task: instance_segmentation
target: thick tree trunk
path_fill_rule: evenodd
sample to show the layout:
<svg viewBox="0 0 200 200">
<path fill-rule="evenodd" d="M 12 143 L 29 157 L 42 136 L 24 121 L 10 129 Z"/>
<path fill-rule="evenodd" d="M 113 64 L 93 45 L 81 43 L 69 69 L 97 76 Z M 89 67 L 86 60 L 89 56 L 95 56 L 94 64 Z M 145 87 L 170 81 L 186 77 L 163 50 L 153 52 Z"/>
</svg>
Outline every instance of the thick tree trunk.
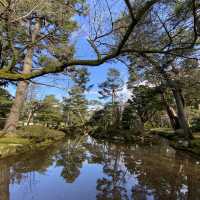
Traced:
<svg viewBox="0 0 200 200">
<path fill-rule="evenodd" d="M 193 138 L 191 130 L 190 130 L 188 122 L 185 115 L 184 107 L 182 99 L 182 95 L 181 95 L 179 90 L 176 88 L 172 89 L 172 90 L 175 100 L 177 108 L 177 112 L 180 125 L 182 130 L 183 130 L 184 134 L 187 139 L 191 139 Z"/>
<path fill-rule="evenodd" d="M 18 84 L 17 88 L 16 95 L 14 102 L 12 106 L 4 128 L 4 131 L 8 132 L 12 132 L 15 131 L 19 120 L 21 110 L 22 110 L 25 99 L 26 94 L 28 86 L 28 82 L 24 81 L 20 81 Z"/>
<path fill-rule="evenodd" d="M 4 128 L 4 131 L 9 133 L 14 131 L 16 130 L 20 115 L 20 113 L 23 107 L 27 91 L 28 87 L 28 82 L 26 81 L 20 81 L 18 84 L 16 92 L 16 94 L 14 102 L 12 106 Z M 33 55 L 34 47 L 32 47 L 27 50 L 27 53 L 24 60 L 24 64 L 22 73 L 24 74 L 28 74 L 31 72 L 32 68 L 32 59 Z M 32 35 L 32 42 L 34 43 L 38 34 L 40 30 L 40 24 L 39 20 L 38 20 L 35 25 Z"/>
<path fill-rule="evenodd" d="M 180 127 L 183 131 L 184 136 L 190 143 L 190 139 L 192 139 L 193 138 L 191 130 L 190 130 L 188 122 L 185 115 L 184 104 L 185 104 L 184 99 L 181 93 L 181 91 L 178 85 L 172 80 L 170 78 L 166 73 L 162 71 L 162 74 L 166 81 L 168 86 L 171 88 L 175 101 L 177 110 L 178 119 L 180 126 Z"/>
<path fill-rule="evenodd" d="M 161 93 L 161 97 L 162 101 L 165 106 L 168 116 L 170 120 L 171 125 L 174 130 L 180 129 L 181 128 L 179 122 L 177 115 L 173 108 L 169 105 L 165 97 L 164 93 Z"/>
<path fill-rule="evenodd" d="M 169 117 L 170 119 L 171 125 L 174 130 L 180 129 L 181 128 L 180 125 L 178 118 L 176 114 L 176 113 L 173 108 L 168 105 L 166 105 L 166 109 Z"/>
</svg>

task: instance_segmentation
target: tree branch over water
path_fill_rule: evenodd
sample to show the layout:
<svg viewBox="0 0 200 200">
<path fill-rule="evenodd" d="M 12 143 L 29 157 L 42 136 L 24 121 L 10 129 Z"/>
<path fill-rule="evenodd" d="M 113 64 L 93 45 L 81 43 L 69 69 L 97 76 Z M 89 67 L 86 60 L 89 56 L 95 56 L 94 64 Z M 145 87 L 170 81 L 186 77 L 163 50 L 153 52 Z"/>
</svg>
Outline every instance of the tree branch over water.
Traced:
<svg viewBox="0 0 200 200">
<path fill-rule="evenodd" d="M 84 59 L 68 58 L 68 55 L 63 55 L 61 56 L 57 55 L 53 56 L 60 62 L 47 63 L 39 68 L 33 69 L 31 73 L 25 74 L 22 73 L 18 70 L 14 70 L 9 68 L 3 67 L 0 70 L 0 79 L 10 80 L 12 81 L 27 80 L 42 76 L 46 74 L 60 73 L 66 70 L 67 71 L 70 66 L 89 66 L 91 67 L 100 65 L 114 59 L 118 59 L 119 57 L 130 53 L 135 54 L 133 53 L 139 54 L 143 53 L 150 54 L 167 54 L 174 55 L 182 57 L 183 56 L 181 52 L 183 51 L 192 49 L 197 44 L 198 38 L 197 30 L 196 26 L 197 20 L 197 14 L 198 6 L 196 5 L 196 1 L 193 0 L 191 1 L 192 5 L 191 24 L 193 20 L 194 31 L 193 38 L 189 44 L 176 44 L 176 33 L 173 37 L 170 33 L 165 22 L 159 15 L 159 21 L 164 28 L 168 36 L 170 43 L 171 48 L 159 47 L 154 47 L 138 48 L 137 45 L 131 44 L 131 46 L 126 44 L 129 42 L 131 36 L 139 24 L 140 25 L 143 21 L 143 20 L 155 5 L 159 6 L 160 0 L 150 0 L 146 1 L 143 5 L 136 8 L 132 4 L 130 0 L 124 0 L 125 5 L 128 11 L 127 13 L 128 19 L 128 25 L 122 28 L 123 30 L 122 36 L 114 46 L 107 44 L 109 48 L 106 52 L 102 53 L 100 49 L 101 49 L 96 43 L 96 39 L 99 38 L 103 39 L 108 36 L 113 35 L 116 29 L 113 25 L 113 21 L 111 22 L 112 26 L 112 30 L 106 34 L 99 35 L 94 39 L 89 39 L 88 41 L 96 56 L 96 59 Z M 112 21 L 112 12 L 106 0 L 109 12 Z M 173 43 L 173 38 L 175 41 L 175 46 Z M 140 37 L 139 35 L 136 37 Z"/>
<path fill-rule="evenodd" d="M 131 16 L 131 21 L 126 31 L 125 32 L 123 37 L 116 47 L 108 52 L 107 52 L 105 56 L 99 56 L 99 54 L 98 53 L 97 59 L 91 59 L 81 60 L 77 59 L 66 61 L 61 61 L 64 59 L 60 59 L 61 63 L 58 65 L 48 65 L 39 70 L 35 70 L 28 74 L 23 74 L 16 72 L 11 71 L 4 68 L 0 69 L 0 79 L 12 80 L 15 81 L 22 80 L 26 80 L 38 77 L 47 74 L 62 72 L 70 66 L 78 65 L 91 66 L 98 66 L 104 63 L 109 60 L 113 59 L 126 52 L 124 51 L 126 50 L 122 50 L 128 39 L 135 27 L 140 21 L 146 13 L 155 3 L 159 2 L 159 0 L 150 0 L 145 3 L 142 7 L 138 9 L 134 18 L 131 8 L 129 0 L 125 0 L 126 4 L 128 7 L 129 12 Z M 96 52 L 98 52 L 97 50 L 96 48 Z"/>
</svg>

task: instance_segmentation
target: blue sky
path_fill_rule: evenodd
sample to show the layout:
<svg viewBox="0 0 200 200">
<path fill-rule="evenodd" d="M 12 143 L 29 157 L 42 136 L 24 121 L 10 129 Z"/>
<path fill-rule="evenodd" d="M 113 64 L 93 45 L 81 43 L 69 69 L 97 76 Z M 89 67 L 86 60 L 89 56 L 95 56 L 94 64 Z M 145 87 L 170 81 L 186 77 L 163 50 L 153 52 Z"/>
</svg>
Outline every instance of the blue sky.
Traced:
<svg viewBox="0 0 200 200">
<path fill-rule="evenodd" d="M 38 98 L 42 99 L 43 98 L 47 95 L 52 95 L 50 94 L 56 95 L 57 98 L 61 100 L 63 97 L 67 96 L 67 91 L 66 91 L 68 86 L 72 85 L 72 83 L 68 78 L 67 76 L 61 75 L 54 76 L 50 75 L 47 76 L 39 78 L 36 79 L 37 82 L 45 83 L 57 86 L 55 87 L 39 86 L 37 90 L 39 94 L 38 93 Z M 108 70 L 110 67 L 114 67 L 119 70 L 121 74 L 121 77 L 126 83 L 127 79 L 127 70 L 126 66 L 119 62 L 115 63 L 106 63 L 100 66 L 96 67 L 88 67 L 88 69 L 91 75 L 90 76 L 90 81 L 87 85 L 94 84 L 94 87 L 86 95 L 88 99 L 97 99 L 98 97 L 97 93 L 98 89 L 98 85 L 106 79 L 106 75 Z M 76 52 L 80 54 L 84 52 L 88 54 L 92 52 L 88 51 L 88 47 L 80 45 L 82 47 Z M 12 94 L 14 97 L 16 87 L 14 86 L 9 86 L 9 90 Z M 62 89 L 55 88 L 57 87 L 64 88 Z M 77 45 L 79 44 L 78 42 Z"/>
<path fill-rule="evenodd" d="M 107 70 L 111 67 L 114 67 L 120 71 L 122 79 L 126 82 L 127 80 L 127 69 L 125 65 L 124 65 L 120 62 L 114 63 L 106 63 L 100 66 L 96 67 L 88 67 L 88 69 L 91 75 L 90 78 L 90 82 L 87 84 L 94 84 L 94 86 L 90 92 L 86 94 L 87 98 L 90 99 L 97 99 L 98 97 L 97 91 L 98 89 L 98 85 L 106 79 Z M 80 29 L 79 31 L 75 33 L 72 37 L 73 42 L 75 42 L 76 52 L 75 57 L 80 58 L 94 58 L 95 55 L 94 55 L 93 51 L 87 41 L 86 34 L 82 33 L 80 37 L 79 33 L 80 35 Z M 37 82 L 47 83 L 52 85 L 56 85 L 57 87 L 66 88 L 72 84 L 70 80 L 69 80 L 67 76 L 61 75 L 51 76 L 53 75 L 47 75 L 47 76 L 39 78 L 36 79 Z M 59 89 L 54 87 L 39 86 L 37 90 L 38 92 L 38 98 L 43 98 L 47 95 L 51 95 L 52 94 L 56 96 L 60 101 L 63 97 L 67 96 L 67 91 L 63 89 Z M 82 29 L 86 29 L 82 32 L 87 32 L 88 30 L 88 22 L 86 18 L 82 17 L 78 17 L 76 18 L 80 25 Z M 9 86 L 9 90 L 14 97 L 16 88 L 16 86 Z M 92 1 L 94 0 L 89 0 L 89 4 Z M 116 8 L 120 7 L 120 5 L 117 5 Z M 119 12 L 120 8 L 116 11 Z"/>
</svg>

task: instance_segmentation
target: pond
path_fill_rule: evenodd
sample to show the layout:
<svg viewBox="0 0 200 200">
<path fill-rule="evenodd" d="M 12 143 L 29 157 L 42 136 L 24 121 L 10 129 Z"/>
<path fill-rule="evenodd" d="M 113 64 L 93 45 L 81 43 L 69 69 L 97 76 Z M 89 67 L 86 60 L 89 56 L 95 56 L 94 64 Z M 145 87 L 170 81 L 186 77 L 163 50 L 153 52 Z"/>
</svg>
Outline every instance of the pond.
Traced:
<svg viewBox="0 0 200 200">
<path fill-rule="evenodd" d="M 139 200 L 173 200 L 177 199 L 200 200 L 200 164 L 199 160 L 185 155 L 181 152 L 175 152 L 165 141 L 161 141 L 156 145 L 128 145 L 110 144 L 106 142 L 98 142 L 90 138 L 82 136 L 75 139 L 68 139 L 44 150 L 0 161 L 0 200 L 96 200 L 112 200 L 126 200 L 130 199 Z"/>
</svg>

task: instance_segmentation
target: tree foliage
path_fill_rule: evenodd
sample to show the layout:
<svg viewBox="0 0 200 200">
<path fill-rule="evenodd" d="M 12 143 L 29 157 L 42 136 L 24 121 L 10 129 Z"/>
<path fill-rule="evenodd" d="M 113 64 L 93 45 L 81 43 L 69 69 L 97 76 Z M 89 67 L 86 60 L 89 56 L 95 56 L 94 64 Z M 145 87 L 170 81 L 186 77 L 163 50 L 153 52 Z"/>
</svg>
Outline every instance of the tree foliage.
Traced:
<svg viewBox="0 0 200 200">
<path fill-rule="evenodd" d="M 9 113 L 13 98 L 10 94 L 5 88 L 1 87 L 0 88 L 0 127 L 3 128 L 4 124 L 6 118 L 8 113 Z"/>
<path fill-rule="evenodd" d="M 0 88 L 0 118 L 1 118 L 5 119 L 7 115 L 9 112 L 10 106 L 11 108 L 13 98 L 7 90 L 1 87 Z"/>
<path fill-rule="evenodd" d="M 120 72 L 117 69 L 113 68 L 109 68 L 107 75 L 107 77 L 105 81 L 99 85 L 99 90 L 100 98 L 107 98 L 111 97 L 112 99 L 112 103 L 116 103 L 115 102 L 117 96 L 117 93 L 122 90 L 123 84 L 123 82 L 120 76 Z"/>
<path fill-rule="evenodd" d="M 88 116 L 87 113 L 87 107 L 88 103 L 85 96 L 85 92 L 90 89 L 90 85 L 88 88 L 87 84 L 89 80 L 89 73 L 86 68 L 80 68 L 76 70 L 75 70 L 73 74 L 72 75 L 72 79 L 74 83 L 74 84 L 68 93 L 69 93 L 68 97 L 64 98 L 63 101 L 63 112 L 66 124 L 69 126 L 84 126 L 85 123 Z"/>
<path fill-rule="evenodd" d="M 61 121 L 62 123 L 62 117 L 61 106 L 59 102 L 55 97 L 54 95 L 48 95 L 50 96 L 46 96 L 41 103 L 42 103 L 43 106 L 42 107 L 38 112 L 36 112 L 35 120 L 48 126 L 54 127 L 58 127 L 60 123 Z"/>
<path fill-rule="evenodd" d="M 131 99 L 130 102 L 140 119 L 143 124 L 147 121 L 151 119 L 156 112 L 162 109 L 162 103 L 161 103 L 159 95 L 154 91 L 154 89 L 147 86 L 140 85 L 142 86 L 135 87 L 133 90 L 133 94 Z"/>
</svg>

